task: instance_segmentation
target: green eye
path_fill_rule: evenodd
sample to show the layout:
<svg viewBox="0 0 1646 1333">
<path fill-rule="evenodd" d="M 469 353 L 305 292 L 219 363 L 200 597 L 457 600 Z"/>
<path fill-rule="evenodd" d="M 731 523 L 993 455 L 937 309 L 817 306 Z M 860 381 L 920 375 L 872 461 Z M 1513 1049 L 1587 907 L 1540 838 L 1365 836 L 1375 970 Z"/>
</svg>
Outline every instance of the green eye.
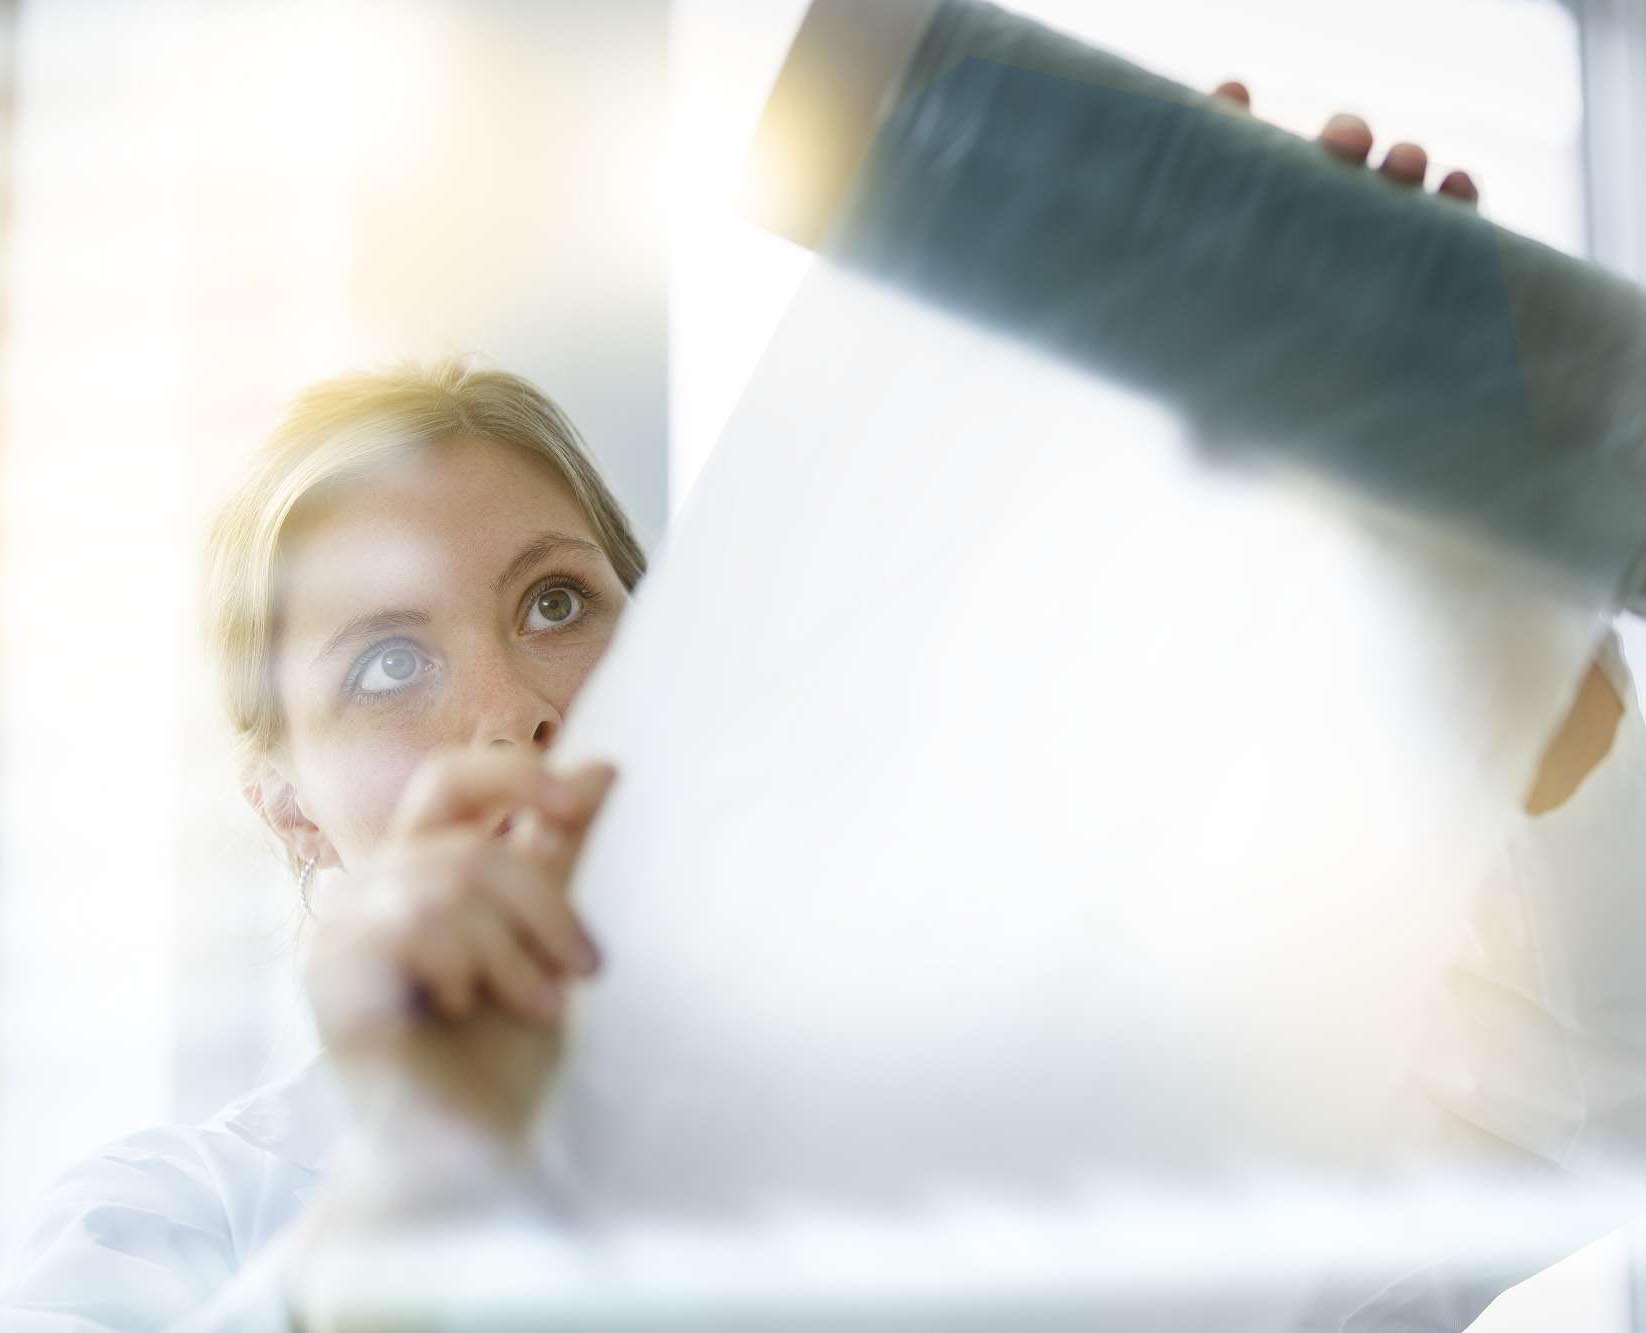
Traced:
<svg viewBox="0 0 1646 1333">
<path fill-rule="evenodd" d="M 551 630 L 563 628 L 578 621 L 586 611 L 587 599 L 577 590 L 562 584 L 552 584 L 540 588 L 532 599 L 525 626 L 527 630 Z"/>
<path fill-rule="evenodd" d="M 570 619 L 575 614 L 576 606 L 574 598 L 567 590 L 558 588 L 548 590 L 541 594 L 537 600 L 537 611 L 550 623 L 560 623 Z"/>
</svg>

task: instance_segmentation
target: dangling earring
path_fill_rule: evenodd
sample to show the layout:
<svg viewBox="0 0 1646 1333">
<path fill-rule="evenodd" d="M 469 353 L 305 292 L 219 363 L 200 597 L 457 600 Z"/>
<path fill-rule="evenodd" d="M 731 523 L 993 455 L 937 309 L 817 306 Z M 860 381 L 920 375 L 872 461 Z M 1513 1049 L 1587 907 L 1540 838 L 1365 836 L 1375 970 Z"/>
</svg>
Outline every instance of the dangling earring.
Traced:
<svg viewBox="0 0 1646 1333">
<path fill-rule="evenodd" d="M 302 865 L 299 876 L 298 885 L 301 901 L 306 915 L 313 915 L 309 894 L 316 866 L 317 858 L 311 855 Z"/>
</svg>

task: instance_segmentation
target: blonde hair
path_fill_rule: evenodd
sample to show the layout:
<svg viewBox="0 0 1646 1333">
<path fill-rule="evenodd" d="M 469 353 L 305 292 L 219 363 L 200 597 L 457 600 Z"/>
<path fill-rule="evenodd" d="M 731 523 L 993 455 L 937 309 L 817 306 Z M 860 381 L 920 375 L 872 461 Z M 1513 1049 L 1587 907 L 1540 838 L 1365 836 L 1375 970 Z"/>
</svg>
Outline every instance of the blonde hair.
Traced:
<svg viewBox="0 0 1646 1333">
<path fill-rule="evenodd" d="M 525 379 L 501 371 L 472 369 L 460 361 L 340 377 L 317 384 L 298 397 L 214 522 L 206 548 L 205 630 L 231 729 L 245 771 L 272 751 L 283 726 L 271 668 L 277 630 L 276 586 L 282 532 L 300 502 L 319 488 L 358 476 L 399 452 L 464 436 L 519 446 L 547 460 L 567 483 L 622 584 L 632 590 L 644 572 L 646 560 L 625 515 L 593 465 L 576 430 L 560 408 Z"/>
</svg>

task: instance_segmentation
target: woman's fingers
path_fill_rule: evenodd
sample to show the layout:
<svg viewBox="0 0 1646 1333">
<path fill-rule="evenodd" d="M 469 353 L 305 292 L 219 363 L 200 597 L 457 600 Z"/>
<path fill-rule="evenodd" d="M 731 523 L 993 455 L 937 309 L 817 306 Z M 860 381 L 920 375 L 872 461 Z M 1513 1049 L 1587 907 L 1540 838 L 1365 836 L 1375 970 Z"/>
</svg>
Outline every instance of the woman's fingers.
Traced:
<svg viewBox="0 0 1646 1333">
<path fill-rule="evenodd" d="M 555 827 L 579 834 L 585 831 L 601 807 L 616 778 L 616 768 L 604 762 L 592 762 L 557 775 L 554 800 L 539 806 L 536 812 Z"/>
<path fill-rule="evenodd" d="M 399 916 L 405 939 L 403 953 L 414 979 L 429 986 L 439 1011 L 453 1017 L 470 1012 L 477 988 L 484 986 L 526 1017 L 552 1017 L 542 998 L 546 990 L 575 977 L 592 975 L 598 965 L 597 953 L 566 898 L 567 884 L 587 821 L 580 819 L 565 827 L 550 825 L 535 813 L 525 812 L 505 840 L 458 831 L 441 837 L 445 852 L 432 855 L 422 879 Z M 592 790 L 604 790 L 605 780 L 590 778 L 576 795 L 587 804 Z M 508 949 L 500 942 L 499 931 L 512 944 Z"/>
<path fill-rule="evenodd" d="M 563 896 L 563 872 L 523 855 L 519 850 L 492 841 L 467 876 L 470 887 L 459 895 L 432 899 L 407 913 L 398 950 L 408 981 L 427 990 L 436 1013 L 457 1020 L 471 1015 L 484 994 L 525 1019 L 551 1023 L 560 1017 L 565 984 L 571 976 L 591 974 L 596 964 L 592 948 Z"/>
<path fill-rule="evenodd" d="M 1329 120 L 1320 135 L 1320 142 L 1337 157 L 1356 165 L 1368 162 L 1373 142 L 1371 127 L 1360 116 L 1340 112 Z M 1380 174 L 1402 186 L 1421 187 L 1429 167 L 1428 153 L 1420 144 L 1402 141 L 1390 147 L 1379 169 Z M 1458 200 L 1472 207 L 1478 205 L 1479 189 L 1469 172 L 1453 169 L 1441 180 L 1436 192 Z"/>
<path fill-rule="evenodd" d="M 449 1019 L 466 1019 L 486 1003 L 498 1005 L 521 1017 L 552 1025 L 559 1020 L 567 985 L 598 968 L 597 952 L 569 904 L 566 891 L 585 836 L 616 776 L 610 765 L 596 763 L 551 776 L 536 751 L 455 751 L 427 764 L 409 787 L 397 817 L 394 844 L 349 897 L 323 919 L 309 970 L 309 990 L 328 1040 L 344 1040 L 413 1018 L 409 996 L 423 995 L 429 1011 Z"/>
<path fill-rule="evenodd" d="M 451 924 L 427 913 L 402 935 L 398 943 L 398 951 L 407 978 L 425 993 L 435 1011 L 446 1018 L 461 1019 L 474 1011 L 477 987 L 481 977 L 478 960 L 461 931 L 452 928 Z M 408 987 L 402 992 L 409 1006 L 412 989 Z"/>
<path fill-rule="evenodd" d="M 518 827 L 510 833 L 509 845 L 498 848 L 489 883 L 500 905 L 536 956 L 566 975 L 591 976 L 598 966 L 598 954 L 566 897 L 566 883 L 572 863 L 571 836 L 558 830 L 538 828 L 535 833 L 521 834 Z"/>
<path fill-rule="evenodd" d="M 1422 146 L 1409 142 L 1398 142 L 1390 148 L 1380 169 L 1381 174 L 1402 185 L 1420 187 L 1423 183 L 1428 169 L 1428 154 Z"/>
<path fill-rule="evenodd" d="M 1348 113 L 1339 113 L 1332 116 L 1320 132 L 1319 141 L 1333 155 L 1351 163 L 1362 164 L 1367 161 L 1373 144 L 1373 134 L 1367 122 L 1359 116 Z"/>
<path fill-rule="evenodd" d="M 1455 198 L 1472 207 L 1477 206 L 1480 196 L 1478 186 L 1469 172 L 1454 169 L 1445 176 L 1438 187 L 1437 192 Z"/>
<path fill-rule="evenodd" d="M 511 809 L 536 807 L 564 799 L 558 780 L 547 772 L 537 751 L 470 749 L 445 752 L 426 761 L 411 778 L 397 810 L 390 836 L 404 837 L 437 828 L 479 820 L 486 821 Z"/>
<path fill-rule="evenodd" d="M 1318 136 L 1320 143 L 1338 159 L 1362 166 L 1368 162 L 1374 142 L 1374 135 L 1367 121 L 1353 113 L 1337 113 L 1328 120 Z M 1389 180 L 1405 186 L 1420 187 L 1424 182 L 1429 164 L 1427 152 L 1421 145 L 1403 141 L 1391 146 L 1378 170 Z M 1447 173 L 1436 191 L 1475 207 L 1479 199 L 1478 186 L 1467 171 L 1455 170 Z M 1242 110 L 1250 111 L 1251 96 L 1246 84 L 1231 79 L 1219 85 L 1213 95 Z"/>
<path fill-rule="evenodd" d="M 322 923 L 309 968 L 309 989 L 324 1027 L 336 1035 L 356 1033 L 414 1018 L 407 997 L 422 992 L 432 1012 L 452 1020 L 468 1017 L 487 996 L 523 1017 L 553 1022 L 566 984 L 596 971 L 599 958 L 566 898 L 566 887 L 584 824 L 568 829 L 550 826 L 535 814 L 526 816 L 528 831 L 500 839 L 471 828 L 428 834 L 378 870 L 377 879 Z"/>
<path fill-rule="evenodd" d="M 549 773 L 539 752 L 515 749 L 469 749 L 446 752 L 426 762 L 411 779 L 397 811 L 390 835 L 403 837 L 456 824 L 490 821 L 513 810 L 538 810 L 556 822 L 576 823 L 591 818 L 615 773 L 608 764 L 589 764 L 565 776 Z"/>
<path fill-rule="evenodd" d="M 615 766 L 601 761 L 592 761 L 577 768 L 554 774 L 550 798 L 538 807 L 539 812 L 561 827 L 582 830 L 591 822 L 617 778 Z"/>
<path fill-rule="evenodd" d="M 540 1022 L 557 1021 L 561 1011 L 561 982 L 553 967 L 534 955 L 519 938 L 512 920 L 498 910 L 470 910 L 412 931 L 400 944 L 407 980 L 427 995 L 432 1009 L 441 1016 L 456 1021 L 473 1015 L 484 994 L 523 1018 Z"/>
<path fill-rule="evenodd" d="M 528 950 L 508 923 L 497 914 L 474 914 L 467 922 L 468 942 L 486 990 L 496 1002 L 525 1020 L 551 1024 L 558 1021 L 563 1012 L 564 990 L 561 978 Z"/>
<path fill-rule="evenodd" d="M 509 843 L 523 854 L 543 860 L 564 856 L 569 842 L 569 835 L 557 827 L 548 825 L 536 812 L 523 812 L 512 824 L 506 836 Z"/>
</svg>

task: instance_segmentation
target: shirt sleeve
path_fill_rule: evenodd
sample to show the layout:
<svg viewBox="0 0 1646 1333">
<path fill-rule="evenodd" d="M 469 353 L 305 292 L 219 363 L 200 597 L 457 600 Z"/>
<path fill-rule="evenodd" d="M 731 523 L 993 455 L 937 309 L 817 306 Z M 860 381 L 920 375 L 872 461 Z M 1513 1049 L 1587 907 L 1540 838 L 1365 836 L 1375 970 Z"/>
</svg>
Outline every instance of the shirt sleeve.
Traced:
<svg viewBox="0 0 1646 1333">
<path fill-rule="evenodd" d="M 1563 1223 L 1536 1239 L 1548 1266 L 1646 1211 L 1639 1183 L 1646 1175 L 1646 845 L 1646 738 L 1636 693 L 1614 637 L 1608 637 L 1597 660 L 1624 707 L 1610 750 L 1567 806 L 1531 820 L 1508 844 L 1477 900 L 1465 936 L 1431 1012 L 1427 1042 L 1402 1102 L 1402 1146 L 1425 1170 L 1441 1164 L 1461 1178 L 1548 1190 L 1563 1203 Z M 1503 1291 L 1540 1270 L 1526 1263 L 1494 1271 L 1438 1255 L 1433 1266 L 1395 1278 L 1351 1311 L 1318 1325 L 1332 1333 L 1455 1333 L 1465 1328 Z"/>
<path fill-rule="evenodd" d="M 180 1131 L 154 1130 L 119 1141 L 73 1168 L 47 1193 L 0 1296 L 0 1324 L 10 1333 L 230 1333 L 283 1333 L 291 1327 L 282 1291 L 282 1246 L 277 1239 L 243 1270 L 239 1264 L 218 1180 Z"/>
</svg>

